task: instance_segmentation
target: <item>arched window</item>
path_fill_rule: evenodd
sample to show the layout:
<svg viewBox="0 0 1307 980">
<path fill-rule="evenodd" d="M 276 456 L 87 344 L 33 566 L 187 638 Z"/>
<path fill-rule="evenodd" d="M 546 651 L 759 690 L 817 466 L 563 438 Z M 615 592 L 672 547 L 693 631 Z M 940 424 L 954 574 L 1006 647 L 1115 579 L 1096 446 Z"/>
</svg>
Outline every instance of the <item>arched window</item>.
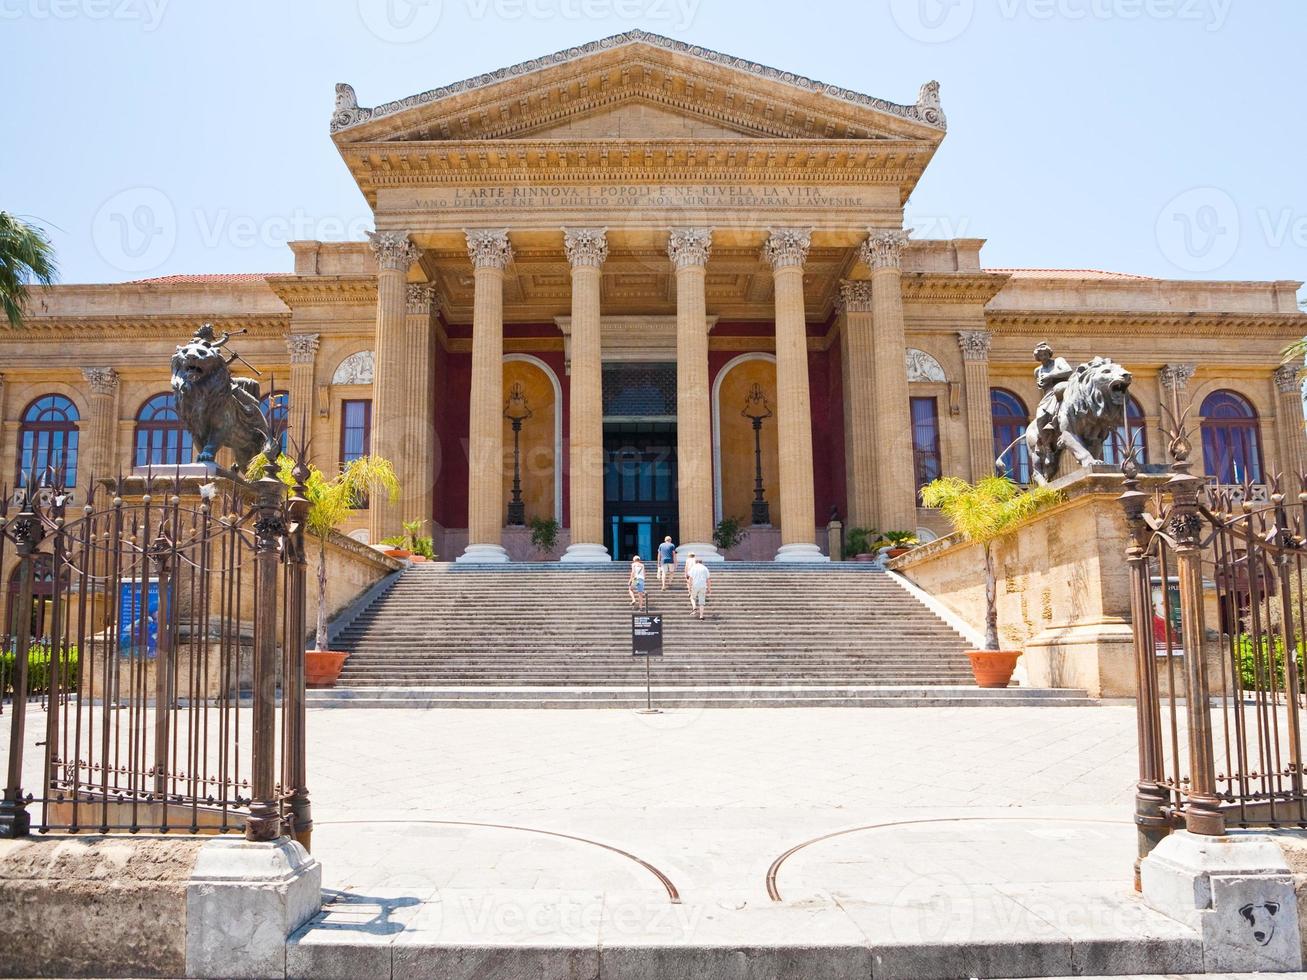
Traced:
<svg viewBox="0 0 1307 980">
<path fill-rule="evenodd" d="M 1201 431 L 1206 474 L 1221 484 L 1261 483 L 1263 475 L 1259 428 L 1256 410 L 1243 396 L 1228 390 L 1219 390 L 1210 394 L 1201 405 Z"/>
<path fill-rule="evenodd" d="M 171 393 L 162 393 L 149 398 L 138 412 L 135 439 L 134 465 L 138 467 L 157 466 L 174 466 L 192 462 L 193 457 L 191 436 L 180 420 L 176 409 L 175 396 Z"/>
<path fill-rule="evenodd" d="M 271 392 L 262 399 L 261 406 L 264 414 L 270 425 L 272 431 L 279 434 L 280 454 L 286 454 L 288 445 L 289 403 L 290 392 L 286 390 L 276 390 Z"/>
<path fill-rule="evenodd" d="M 66 488 L 76 486 L 79 413 L 72 401 L 63 395 L 51 394 L 39 397 L 24 410 L 21 422 L 17 485 L 25 486 L 29 475 L 34 475 L 39 485 L 48 485 L 57 476 Z"/>
<path fill-rule="evenodd" d="M 1127 447 L 1133 447 L 1132 455 L 1137 464 L 1142 465 L 1147 461 L 1147 437 L 1142 407 L 1133 396 L 1129 396 L 1126 406 L 1126 423 L 1116 429 L 1104 446 L 1103 455 L 1104 462 L 1120 466 L 1127 457 Z"/>
<path fill-rule="evenodd" d="M 1022 485 L 1028 484 L 1031 480 L 1029 453 L 1024 440 L 1024 433 L 1030 420 L 1025 404 L 1019 396 L 1005 389 L 993 388 L 990 394 L 995 460 L 1001 459 L 1011 479 Z"/>
</svg>

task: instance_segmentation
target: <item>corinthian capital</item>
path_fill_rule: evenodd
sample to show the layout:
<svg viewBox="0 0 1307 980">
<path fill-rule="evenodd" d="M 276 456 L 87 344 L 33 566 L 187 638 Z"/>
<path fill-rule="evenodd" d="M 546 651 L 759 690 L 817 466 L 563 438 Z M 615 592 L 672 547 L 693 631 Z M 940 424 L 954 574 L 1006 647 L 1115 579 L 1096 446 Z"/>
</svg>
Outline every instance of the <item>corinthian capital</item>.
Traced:
<svg viewBox="0 0 1307 980">
<path fill-rule="evenodd" d="M 115 393 L 119 384 L 119 375 L 115 370 L 109 367 L 84 367 L 82 371 L 84 378 L 89 384 L 93 393 L 97 395 L 111 395 Z"/>
<path fill-rule="evenodd" d="M 406 300 L 406 312 L 410 314 L 429 314 L 435 303 L 434 287 L 428 283 L 411 283 L 407 285 Z"/>
<path fill-rule="evenodd" d="M 1287 363 L 1279 366 L 1274 373 L 1274 380 L 1278 391 L 1284 393 L 1297 392 L 1300 388 L 1300 379 L 1302 366 L 1295 363 Z"/>
<path fill-rule="evenodd" d="M 669 258 L 677 269 L 693 266 L 705 266 L 711 253 L 712 232 L 710 228 L 684 228 L 672 230 L 669 235 L 667 250 Z"/>
<path fill-rule="evenodd" d="M 563 228 L 565 254 L 572 268 L 583 267 L 600 268 L 608 256 L 608 246 L 606 238 L 606 228 Z"/>
<path fill-rule="evenodd" d="M 789 267 L 803 267 L 811 245 L 811 229 L 772 229 L 762 251 L 762 258 L 768 262 L 774 270 Z"/>
<path fill-rule="evenodd" d="M 1169 391 L 1183 391 L 1187 389 L 1189 383 L 1196 371 L 1196 365 L 1189 363 L 1166 364 L 1159 370 L 1159 380 L 1163 388 Z"/>
<path fill-rule="evenodd" d="M 465 231 L 469 256 L 475 269 L 486 268 L 504 269 L 514 256 L 506 229 L 492 230 L 479 229 Z"/>
<path fill-rule="evenodd" d="M 860 255 L 865 264 L 873 269 L 892 268 L 900 268 L 902 251 L 909 239 L 909 232 L 902 230 L 872 230 L 868 238 L 860 247 Z"/>
<path fill-rule="evenodd" d="M 320 335 L 315 333 L 292 333 L 287 336 L 286 342 L 291 364 L 312 364 L 319 346 Z"/>
<path fill-rule="evenodd" d="M 842 280 L 840 284 L 840 294 L 836 302 L 837 312 L 870 312 L 872 308 L 872 290 L 870 280 Z"/>
<path fill-rule="evenodd" d="M 992 335 L 987 331 L 962 331 L 958 333 L 959 347 L 963 355 L 964 361 L 986 361 L 989 357 Z"/>
<path fill-rule="evenodd" d="M 407 233 L 392 231 L 368 232 L 369 244 L 380 269 L 407 272 L 408 268 L 416 261 L 421 252 L 411 241 Z"/>
</svg>

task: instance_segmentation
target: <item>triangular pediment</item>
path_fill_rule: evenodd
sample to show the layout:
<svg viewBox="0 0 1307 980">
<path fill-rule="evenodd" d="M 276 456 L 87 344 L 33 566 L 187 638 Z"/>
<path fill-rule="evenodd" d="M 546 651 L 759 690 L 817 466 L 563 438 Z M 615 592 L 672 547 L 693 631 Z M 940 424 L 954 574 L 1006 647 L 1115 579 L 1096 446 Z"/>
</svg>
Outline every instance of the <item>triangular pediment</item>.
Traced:
<svg viewBox="0 0 1307 980">
<path fill-rule="evenodd" d="M 541 139 L 608 139 L 629 140 L 652 139 L 728 139 L 760 136 L 757 131 L 742 125 L 731 126 L 692 111 L 661 106 L 636 97 L 631 97 L 614 106 L 573 114 L 559 121 L 548 122 L 536 128 L 524 130 L 516 135 L 520 138 Z"/>
<path fill-rule="evenodd" d="M 934 82 L 923 86 L 914 105 L 893 103 L 638 30 L 371 108 L 360 107 L 351 86 L 339 84 L 331 131 L 338 145 L 384 142 L 544 139 L 745 138 L 828 140 L 906 140 L 938 143 L 946 127 Z"/>
</svg>

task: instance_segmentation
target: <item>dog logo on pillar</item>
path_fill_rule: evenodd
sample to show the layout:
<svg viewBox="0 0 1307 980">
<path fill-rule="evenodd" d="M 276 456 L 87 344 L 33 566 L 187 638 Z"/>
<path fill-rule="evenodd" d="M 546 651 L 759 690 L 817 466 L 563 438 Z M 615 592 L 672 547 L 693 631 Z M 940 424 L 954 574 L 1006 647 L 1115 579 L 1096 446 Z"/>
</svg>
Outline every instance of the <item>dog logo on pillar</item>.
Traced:
<svg viewBox="0 0 1307 980">
<path fill-rule="evenodd" d="M 1278 902 L 1261 902 L 1247 904 L 1238 911 L 1248 924 L 1251 930 L 1254 941 L 1261 946 L 1267 946 L 1272 940 L 1275 930 L 1275 923 L 1274 918 L 1280 907 Z"/>
</svg>

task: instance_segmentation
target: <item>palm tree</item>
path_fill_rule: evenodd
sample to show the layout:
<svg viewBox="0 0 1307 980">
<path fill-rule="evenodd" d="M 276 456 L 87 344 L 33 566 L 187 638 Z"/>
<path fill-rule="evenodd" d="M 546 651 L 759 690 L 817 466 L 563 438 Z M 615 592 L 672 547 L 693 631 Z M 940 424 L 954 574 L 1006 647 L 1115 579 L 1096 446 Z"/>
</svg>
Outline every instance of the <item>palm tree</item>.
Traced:
<svg viewBox="0 0 1307 980">
<path fill-rule="evenodd" d="M 1025 491 L 1007 477 L 989 476 L 972 484 L 955 476 L 936 479 L 921 490 L 921 499 L 924 506 L 938 509 L 954 529 L 967 540 L 980 545 L 983 549 L 986 605 L 985 650 L 1000 650 L 997 625 L 996 574 L 993 552 L 994 543 L 1014 530 L 1019 525 L 1046 507 L 1060 500 L 1060 493 L 1045 487 L 1035 487 Z"/>
<path fill-rule="evenodd" d="M 10 325 L 17 328 L 20 324 L 29 299 L 29 287 L 33 282 L 47 287 L 53 282 L 57 274 L 51 241 L 42 230 L 21 220 L 8 212 L 0 211 L 0 304 Z"/>
<path fill-rule="evenodd" d="M 315 650 L 327 651 L 327 615 L 325 554 L 328 537 L 351 515 L 359 508 L 360 501 L 383 492 L 393 501 L 398 498 L 399 486 L 392 464 L 380 456 L 364 456 L 351 461 L 338 476 L 329 479 L 316 467 L 310 466 L 305 485 L 305 498 L 310 501 L 305 530 L 318 539 L 318 593 Z M 295 460 L 282 454 L 278 460 L 278 476 L 287 486 L 294 487 L 297 482 L 293 474 Z M 262 473 L 263 457 L 258 457 L 250 465 L 248 473 Z"/>
</svg>

